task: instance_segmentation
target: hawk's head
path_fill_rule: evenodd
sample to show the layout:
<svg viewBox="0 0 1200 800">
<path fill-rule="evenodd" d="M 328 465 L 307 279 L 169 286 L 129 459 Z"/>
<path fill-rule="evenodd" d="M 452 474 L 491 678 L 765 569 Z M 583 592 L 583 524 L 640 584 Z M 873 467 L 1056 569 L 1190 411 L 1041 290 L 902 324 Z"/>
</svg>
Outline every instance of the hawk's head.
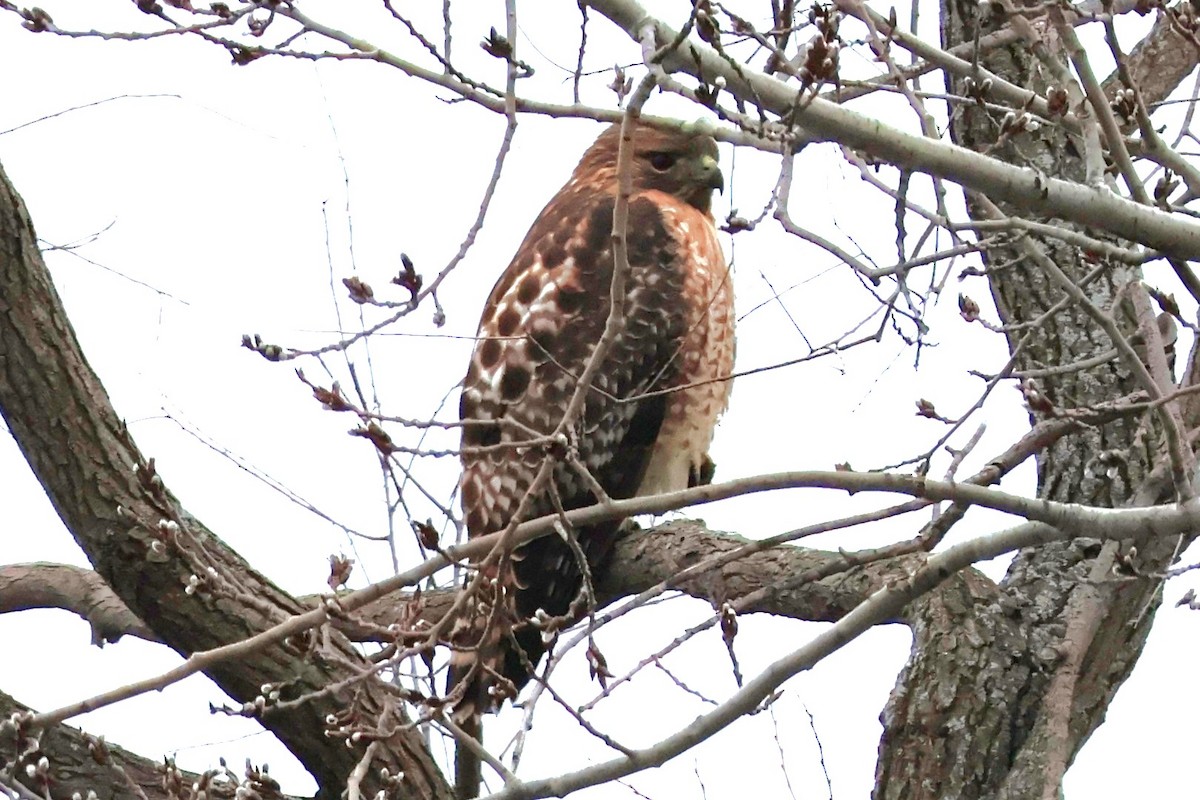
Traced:
<svg viewBox="0 0 1200 800">
<path fill-rule="evenodd" d="M 723 190 L 724 182 L 718 163 L 719 154 L 715 140 L 707 133 L 659 129 L 640 122 L 633 126 L 631 144 L 633 148 L 632 183 L 634 191 L 658 190 L 678 198 L 707 214 L 711 212 L 711 196 L 714 189 Z M 604 131 L 584 154 L 573 175 L 574 180 L 585 181 L 596 188 L 608 188 L 615 193 L 617 184 L 617 162 L 622 129 L 618 122 Z"/>
</svg>

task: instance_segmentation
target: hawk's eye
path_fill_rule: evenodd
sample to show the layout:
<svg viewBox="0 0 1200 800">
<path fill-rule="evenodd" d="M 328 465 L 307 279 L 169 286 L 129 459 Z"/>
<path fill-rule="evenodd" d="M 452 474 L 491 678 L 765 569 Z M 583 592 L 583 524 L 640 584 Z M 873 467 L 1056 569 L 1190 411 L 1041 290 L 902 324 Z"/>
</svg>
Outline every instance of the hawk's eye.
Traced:
<svg viewBox="0 0 1200 800">
<path fill-rule="evenodd" d="M 648 160 L 651 166 L 657 171 L 664 172 L 670 169 L 675 163 L 676 159 L 675 155 L 665 152 L 653 152 L 648 155 Z"/>
</svg>

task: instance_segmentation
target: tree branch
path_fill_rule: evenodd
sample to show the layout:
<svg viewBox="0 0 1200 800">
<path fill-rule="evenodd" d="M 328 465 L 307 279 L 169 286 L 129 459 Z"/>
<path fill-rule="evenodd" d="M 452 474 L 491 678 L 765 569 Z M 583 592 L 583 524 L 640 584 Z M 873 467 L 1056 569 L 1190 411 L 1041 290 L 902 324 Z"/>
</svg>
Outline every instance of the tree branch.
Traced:
<svg viewBox="0 0 1200 800">
<path fill-rule="evenodd" d="M 0 412 L 63 521 L 105 582 L 167 644 L 185 656 L 250 637 L 303 610 L 302 606 L 259 574 L 184 510 L 136 446 L 84 356 L 42 260 L 26 207 L 0 170 L 0 395 Z M 252 704 L 265 684 L 281 684 L 299 696 L 354 677 L 369 665 L 342 636 L 333 633 L 324 648 L 280 641 L 248 658 L 217 663 L 207 674 L 237 701 Z M 318 780 L 322 794 L 336 798 L 361 755 L 361 748 L 345 746 L 342 735 L 326 736 L 326 717 L 346 711 L 351 698 L 321 695 L 315 700 L 263 715 L 262 720 Z M 403 772 L 410 797 L 447 798 L 451 792 L 417 732 L 400 728 L 384 757 L 393 773 Z M 367 723 L 397 701 L 382 684 L 367 683 L 355 694 L 352 723 Z"/>
<path fill-rule="evenodd" d="M 98 646 L 118 641 L 124 634 L 159 643 L 158 636 L 127 607 L 96 572 L 91 570 L 63 564 L 35 563 L 0 566 L 0 614 L 39 608 L 57 608 L 75 613 L 89 624 L 92 632 L 91 643 Z"/>
<path fill-rule="evenodd" d="M 1017 167 L 969 149 L 901 131 L 859 113 L 818 97 L 802 102 L 798 88 L 772 77 L 736 68 L 706 45 L 689 41 L 686 53 L 665 58 L 662 66 L 668 71 L 685 72 L 706 81 L 723 80 L 725 89 L 746 103 L 760 106 L 784 118 L 795 118 L 797 126 L 807 135 L 871 153 L 874 158 L 940 177 L 1004 202 L 1107 231 L 1136 242 L 1187 259 L 1200 258 L 1200 224 L 1135 203 L 1108 192 L 1029 169 Z M 673 41 L 678 32 L 654 18 L 635 0 L 595 0 L 589 4 L 635 39 L 649 20 L 655 23 L 659 42 Z"/>
<path fill-rule="evenodd" d="M 180 800 L 166 790 L 164 779 L 166 769 L 163 762 L 145 758 L 112 744 L 108 744 L 71 726 L 63 724 L 42 732 L 35 747 L 19 754 L 16 738 L 10 735 L 0 736 L 0 765 L 13 764 L 12 775 L 5 780 L 4 770 L 0 769 L 0 784 L 10 781 L 22 784 L 37 796 L 44 796 L 45 785 L 27 774 L 26 768 L 44 757 L 49 761 L 51 785 L 50 796 L 57 798 L 88 797 L 91 791 L 109 800 Z M 0 690 L 0 718 L 8 719 L 16 715 L 33 714 L 31 709 Z M 211 782 L 211 796 L 216 800 L 232 800 L 237 785 Z M 204 776 L 195 773 L 177 772 L 178 776 L 186 786 L 198 785 Z"/>
</svg>

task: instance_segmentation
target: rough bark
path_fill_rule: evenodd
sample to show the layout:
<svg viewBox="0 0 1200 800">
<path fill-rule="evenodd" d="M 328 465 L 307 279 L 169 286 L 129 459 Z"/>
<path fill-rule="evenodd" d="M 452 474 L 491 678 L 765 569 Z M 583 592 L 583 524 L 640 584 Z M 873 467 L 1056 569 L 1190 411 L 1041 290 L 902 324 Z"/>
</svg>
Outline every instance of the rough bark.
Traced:
<svg viewBox="0 0 1200 800">
<path fill-rule="evenodd" d="M 602 608 L 666 582 L 670 588 L 719 606 L 725 600 L 745 600 L 740 613 L 766 613 L 809 621 L 836 621 L 885 583 L 907 576 L 910 566 L 907 558 L 885 558 L 862 564 L 835 552 L 787 546 L 759 550 L 760 543 L 732 534 L 709 530 L 700 520 L 681 520 L 644 530 L 624 532 L 617 541 L 607 568 L 596 573 L 596 600 Z M 61 564 L 42 563 L 0 566 L 0 614 L 32 608 L 57 608 L 73 612 L 93 626 L 93 644 L 115 641 L 126 634 L 158 643 L 159 637 L 130 611 L 93 570 Z M 406 615 L 412 594 L 403 592 L 385 597 L 331 623 L 348 638 L 357 642 L 391 641 L 385 627 Z M 433 625 L 450 609 L 456 592 L 452 590 L 422 590 L 419 618 Z M 712 558 L 732 554 L 746 546 L 758 551 L 723 564 L 692 580 L 682 581 L 675 577 L 683 570 Z M 323 598 L 314 595 L 295 598 L 306 608 L 316 608 Z"/>
<path fill-rule="evenodd" d="M 710 530 L 699 520 L 681 520 L 650 529 L 624 532 L 615 544 L 609 568 L 597 573 L 597 602 L 602 608 L 666 582 L 671 588 L 719 606 L 727 600 L 737 604 L 739 614 L 766 613 L 812 621 L 835 621 L 881 587 L 907 578 L 923 559 L 917 554 L 851 564 L 846 554 L 784 545 L 760 550 L 761 543 Z M 81 614 L 109 641 L 126 634 L 159 640 L 109 589 L 96 572 L 56 563 L 0 566 L 0 612 L 32 607 L 55 607 Z M 131 800 L 131 788 L 122 773 L 91 761 L 83 734 L 65 723 L 42 736 L 40 752 L 49 758 L 57 789 L 67 796 L 82 785 L 101 790 L 101 800 Z M 357 641 L 379 641 L 381 630 L 407 613 L 407 593 L 384 598 L 334 623 L 343 634 Z M 952 576 L 939 589 L 940 604 L 956 609 L 994 593 L 990 580 L 971 569 Z M 115 758 L 147 794 L 147 800 L 163 800 L 161 764 L 116 750 Z M 452 591 L 424 591 L 420 616 L 431 624 L 440 620 L 455 598 Z M 678 580 L 679 572 L 748 547 L 758 551 L 721 565 L 690 580 Z M 27 709 L 0 693 L 0 719 Z M 0 765 L 13 757 L 13 741 L 0 737 Z M 320 600 L 317 596 L 296 598 L 304 606 L 314 607 Z M 27 757 L 17 765 L 19 769 L 31 760 Z M 188 785 L 198 776 L 185 776 Z"/>
<path fill-rule="evenodd" d="M 905 615 L 914 632 L 914 651 L 885 713 L 876 792 L 881 797 L 1034 797 L 1058 789 L 1050 759 L 1069 761 L 1101 719 L 1113 694 L 1135 664 L 1159 596 L 1152 580 L 1094 587 L 1084 578 L 1106 574 L 1111 553 L 1091 542 L 1081 541 L 1023 552 L 1000 587 L 968 574 L 917 604 Z M 64 521 L 128 609 L 172 647 L 185 654 L 246 638 L 303 607 L 252 570 L 197 521 L 187 516 L 136 448 L 86 363 L 42 266 L 24 209 L 0 173 L 0 408 Z M 1157 444 L 1134 419 L 1104 424 L 1054 444 L 1039 462 L 1039 491 L 1043 497 L 1100 505 L 1125 505 L 1146 488 Z M 764 553 L 680 588 L 712 600 L 758 596 L 746 609 L 779 613 L 799 602 L 816 619 L 836 619 L 902 563 L 853 571 L 836 582 L 812 582 L 772 590 L 765 584 L 773 572 L 798 568 L 802 574 L 828 566 L 834 555 L 798 550 L 790 554 Z M 330 635 L 328 646 L 312 655 L 284 643 L 213 671 L 212 677 L 241 702 L 253 701 L 264 682 L 285 683 L 297 694 L 351 678 L 366 665 L 342 637 Z M 1051 176 L 1078 181 L 1083 175 L 1080 147 L 1053 126 L 997 144 L 998 125 L 980 108 L 965 105 L 953 122 L 955 141 Z M 263 720 L 316 775 L 326 796 L 336 795 L 360 754 L 321 734 L 325 715 L 348 706 L 349 696 L 335 693 Z M 617 557 L 626 568 L 599 576 L 605 598 L 627 595 L 736 542 L 698 538 L 684 526 L 666 527 L 651 546 L 638 536 L 626 539 Z M 987 252 L 997 304 L 1009 324 L 1038 320 L 1062 296 L 1045 274 L 1011 248 Z M 1020 366 L 1069 363 L 1107 350 L 1112 343 L 1077 306 L 1052 315 L 1021 343 Z M 1134 385 L 1118 362 L 1048 380 L 1044 388 L 1058 406 L 1085 406 L 1126 394 Z M 418 738 L 400 732 L 384 750 L 406 774 L 405 796 L 442 797 L 449 792 Z M 1022 43 L 988 53 L 988 69 L 1039 91 L 1047 85 Z M 1122 287 L 1139 278 L 1137 272 L 1115 262 L 1085 288 L 1094 303 L 1107 310 Z M 980 5 L 944 0 L 947 45 L 972 41 Z M 1079 670 L 1067 699 L 1070 710 L 1066 731 L 1056 731 L 1047 709 L 1065 662 Z M 379 684 L 362 682 L 353 699 L 364 722 L 400 707 Z M 1059 243 L 1042 241 L 1037 245 L 1076 281 L 1098 263 Z M 1138 563 L 1149 570 L 1168 563 L 1171 543 L 1144 548 Z M 1185 74 L 1179 58 L 1147 74 Z M 1074 626 L 1081 614 L 1104 622 L 1095 630 Z M 1113 465 L 1098 462 L 1099 453 L 1122 453 Z M 201 576 L 199 592 L 183 591 L 192 575 Z M 64 755 L 69 769 L 80 760 Z"/>
<path fill-rule="evenodd" d="M 38 736 L 37 749 L 26 755 L 24 741 L 19 756 L 16 735 L 0 736 L 0 764 L 14 763 L 16 775 L 24 786 L 40 796 L 45 787 L 39 779 L 28 777 L 24 769 L 44 756 L 51 766 L 49 791 L 52 797 L 89 797 L 89 792 L 94 792 L 99 800 L 178 800 L 178 794 L 169 794 L 164 779 L 167 773 L 165 762 L 148 759 L 89 735 L 65 723 Z M 0 691 L 0 718 L 8 719 L 15 714 L 32 713 L 31 709 Z M 205 781 L 213 800 L 228 800 L 234 796 L 235 783 L 227 781 Z M 205 780 L 203 775 L 180 771 L 175 775 L 186 786 L 196 785 Z"/>
<path fill-rule="evenodd" d="M 1062 772 L 1101 720 L 1109 702 L 1138 659 L 1160 594 L 1157 581 L 1105 582 L 1114 549 L 1080 541 L 1022 552 L 996 595 L 930 596 L 911 610 L 915 646 L 885 712 L 875 794 L 879 798 L 942 797 L 1054 797 Z M 1039 460 L 1039 491 L 1042 497 L 1109 506 L 1159 500 L 1157 481 L 1150 479 L 1158 432 L 1136 420 L 1118 420 L 1055 443 Z M 1031 169 L 1028 174 L 1078 183 L 1084 174 L 1083 149 L 1055 125 L 1000 142 L 1000 119 L 990 119 L 982 103 L 958 105 L 951 129 L 957 144 Z M 1026 327 L 1017 367 L 1071 364 L 1113 345 L 1096 322 L 1074 305 L 1040 323 Z M 1063 295 L 1012 246 L 986 251 L 994 295 L 1006 323 L 1035 323 Z M 670 60 L 669 68 L 726 80 L 725 88 L 747 104 L 760 105 L 802 127 L 814 121 L 812 114 L 794 114 L 788 91 L 731 70 L 712 52 L 693 47 L 686 58 Z M 1121 363 L 1111 363 L 1045 380 L 1044 388 L 1058 407 L 1086 407 L 1127 394 L 1135 385 Z M 1006 80 L 1044 95 L 1047 84 L 1023 41 L 989 51 L 983 65 Z M 945 0 L 943 7 L 944 45 L 969 47 L 976 40 L 977 14 L 989 12 L 992 4 Z M 1108 313 L 1119 291 L 1141 277 L 1137 270 L 1110 262 L 1084 289 L 1090 301 Z M 1040 256 L 1054 262 L 1076 283 L 1102 262 L 1058 242 L 1037 241 Z M 635 3 L 597 2 L 594 7 L 637 39 L 648 19 Z M 1175 542 L 1163 542 L 1138 554 L 1137 566 L 1151 573 L 1170 562 Z M 1034 193 L 1006 196 L 1026 209 L 1045 207 Z M 875 156 L 905 158 L 898 150 L 878 147 Z M 1132 333 L 1131 319 L 1117 312 L 1123 332 Z M 675 33 L 659 25 L 660 41 L 671 42 Z M 956 78 L 950 90 L 960 96 L 968 93 Z M 1062 713 L 1047 713 L 1047 703 L 1063 705 Z M 1064 227 L 1062 219 L 1041 221 Z"/>
<path fill-rule="evenodd" d="M 248 638 L 304 608 L 258 573 L 183 509 L 136 446 L 84 356 L 42 260 L 26 207 L 0 170 L 0 410 L 28 462 L 67 527 L 106 583 L 166 644 L 185 655 Z M 293 752 L 317 780 L 323 794 L 335 798 L 362 753 L 325 734 L 326 716 L 352 707 L 364 724 L 371 724 L 388 708 L 394 721 L 402 721 L 402 707 L 381 683 L 365 682 L 355 690 L 326 694 L 282 711 L 268 711 L 260 720 Z M 218 664 L 208 675 L 236 701 L 252 704 L 265 683 L 283 684 L 288 698 L 354 679 L 368 665 L 345 638 L 333 632 L 327 646 L 306 651 L 305 643 L 287 642 L 267 647 L 250 657 Z M 391 739 L 386 764 L 405 773 L 404 796 L 419 798 L 449 797 L 449 788 L 415 730 L 402 730 Z M 195 592 L 184 591 L 193 575 L 201 579 Z M 374 770 L 363 790 L 378 791 Z"/>
<path fill-rule="evenodd" d="M 52 783 L 50 789 L 52 796 L 70 797 L 76 793 L 86 798 L 89 791 L 95 791 L 102 800 L 138 800 L 134 786 L 146 794 L 148 800 L 165 800 L 158 771 L 159 764 L 112 746 L 110 764 L 102 764 L 97 761 L 90 746 L 95 741 L 76 728 L 64 724 L 40 735 L 36 753 L 18 759 L 17 739 L 12 731 L 0 738 L 0 763 L 16 762 L 15 773 L 26 787 L 38 794 L 42 790 L 37 781 L 26 776 L 25 768 L 44 756 L 52 763 Z M 4 718 L 31 711 L 8 695 L 0 691 L 0 713 Z"/>
<path fill-rule="evenodd" d="M 878 798 L 1037 798 L 1058 795 L 1061 773 L 1102 720 L 1110 700 L 1137 662 L 1160 598 L 1158 581 L 1093 582 L 1110 576 L 1111 551 L 1087 541 L 1031 549 L 1018 555 L 993 600 L 951 605 L 934 596 L 914 614 L 914 648 L 885 712 L 876 787 Z M 1038 459 L 1038 493 L 1045 498 L 1106 507 L 1163 500 L 1149 475 L 1160 443 L 1145 419 L 1127 419 L 1077 433 L 1052 445 Z M 992 292 L 1003 321 L 1010 326 L 1046 318 L 1037 327 L 1009 328 L 1009 347 L 1017 354 L 1018 369 L 1080 361 L 1113 346 L 1110 338 L 1076 305 L 1045 317 L 1063 295 L 1041 268 L 1014 247 L 994 247 L 985 252 Z M 964 103 L 955 109 L 951 130 L 956 143 L 1053 176 L 1079 182 L 1084 180 L 1083 144 L 1055 125 L 1000 141 L 998 120 L 980 106 Z M 1042 388 L 1057 407 L 1085 407 L 1125 394 L 1135 387 L 1127 370 L 1118 362 L 1047 378 Z M 1052 81 L 1024 42 L 987 53 L 981 65 L 1010 81 L 1043 94 Z M 1002 21 L 980 22 L 981 4 L 948 0 L 943 3 L 943 45 L 953 46 L 995 29 Z M 1109 262 L 1100 276 L 1083 287 L 1091 302 L 1120 319 L 1127 334 L 1133 330 L 1114 302 L 1122 288 L 1141 279 L 1139 270 Z M 1060 242 L 1037 240 L 1035 244 L 1077 284 L 1101 262 Z M 1138 553 L 1139 567 L 1150 572 L 1170 563 L 1175 542 L 1161 542 Z M 961 81 L 951 81 L 951 91 L 964 92 Z M 980 208 L 969 200 L 971 214 L 982 217 Z"/>
<path fill-rule="evenodd" d="M 1173 92 L 1196 67 L 1199 49 L 1195 40 L 1183 34 L 1179 15 L 1190 16 L 1190 10 L 1183 4 L 1176 4 L 1173 8 L 1160 10 L 1149 33 L 1131 50 L 1126 60 L 1131 78 L 1148 102 L 1164 98 Z M 1121 85 L 1120 77 L 1115 73 L 1103 82 L 1105 91 L 1110 98 Z"/>
</svg>

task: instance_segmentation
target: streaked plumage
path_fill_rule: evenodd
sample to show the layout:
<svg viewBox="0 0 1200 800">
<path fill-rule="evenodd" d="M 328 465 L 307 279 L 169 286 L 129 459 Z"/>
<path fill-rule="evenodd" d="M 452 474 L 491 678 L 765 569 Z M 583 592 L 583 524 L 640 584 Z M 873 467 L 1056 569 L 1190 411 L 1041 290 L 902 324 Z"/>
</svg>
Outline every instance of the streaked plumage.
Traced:
<svg viewBox="0 0 1200 800">
<path fill-rule="evenodd" d="M 715 140 L 703 133 L 667 131 L 639 124 L 634 130 L 633 188 L 626 235 L 630 268 L 626 285 L 626 324 L 597 373 L 574 433 L 579 459 L 613 499 L 686 488 L 711 478 L 707 453 L 717 419 L 727 404 L 734 351 L 732 289 L 710 212 L 712 190 L 721 187 Z M 587 150 L 568 182 L 541 212 L 487 301 L 459 406 L 464 423 L 461 497 L 469 537 L 502 530 L 509 523 L 552 447 L 521 445 L 555 430 L 608 319 L 613 260 L 611 237 L 616 189 L 620 126 L 611 127 Z M 582 573 L 566 544 L 556 535 L 532 541 L 491 572 L 496 582 L 455 626 L 450 687 L 471 674 L 455 712 L 464 719 L 496 704 L 508 686 L 489 672 L 493 669 L 519 690 L 545 650 L 538 631 L 526 623 L 539 609 L 553 616 L 564 615 L 580 591 Z M 552 483 L 565 510 L 587 506 L 597 501 L 578 472 L 562 461 L 554 466 Z M 575 531 L 592 567 L 603 562 L 618 526 L 614 522 Z M 553 512 L 550 491 L 531 498 L 524 520 Z M 525 652 L 524 660 L 511 644 L 510 632 Z"/>
</svg>

